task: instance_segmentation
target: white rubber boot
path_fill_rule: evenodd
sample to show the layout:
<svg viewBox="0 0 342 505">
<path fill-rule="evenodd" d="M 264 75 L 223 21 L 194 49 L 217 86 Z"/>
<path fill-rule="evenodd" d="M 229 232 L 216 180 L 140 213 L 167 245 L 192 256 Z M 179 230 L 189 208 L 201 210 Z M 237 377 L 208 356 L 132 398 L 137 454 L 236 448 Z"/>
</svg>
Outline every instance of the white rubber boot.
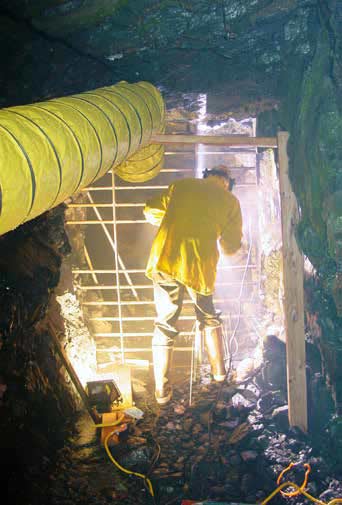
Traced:
<svg viewBox="0 0 342 505">
<path fill-rule="evenodd" d="M 215 327 L 206 326 L 204 329 L 205 343 L 208 356 L 211 367 L 211 372 L 215 381 L 219 382 L 223 382 L 226 377 L 226 373 L 224 359 L 223 345 L 222 338 L 223 338 L 222 325 Z"/>
<path fill-rule="evenodd" d="M 171 366 L 172 354 L 173 350 L 172 347 L 164 346 L 152 346 L 153 357 L 153 361 L 155 384 L 155 397 L 158 404 L 164 405 L 170 401 L 172 397 L 172 388 L 169 382 L 169 374 Z"/>
</svg>

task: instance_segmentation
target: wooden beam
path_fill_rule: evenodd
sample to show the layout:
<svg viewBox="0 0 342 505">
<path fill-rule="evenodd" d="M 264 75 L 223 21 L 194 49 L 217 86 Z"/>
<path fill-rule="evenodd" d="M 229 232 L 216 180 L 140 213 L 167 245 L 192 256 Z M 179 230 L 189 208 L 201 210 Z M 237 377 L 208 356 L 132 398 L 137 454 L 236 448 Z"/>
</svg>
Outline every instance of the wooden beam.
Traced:
<svg viewBox="0 0 342 505">
<path fill-rule="evenodd" d="M 288 167 L 287 145 L 289 134 L 285 132 L 278 132 L 279 174 L 282 226 L 284 289 L 284 304 L 286 335 L 287 379 L 289 415 L 289 422 L 291 426 L 296 426 L 307 432 L 307 398 L 305 344 L 304 319 L 303 273 L 304 267 L 303 256 L 298 247 L 295 236 L 295 228 L 299 218 L 298 205 L 290 183 Z"/>
<path fill-rule="evenodd" d="M 151 143 L 170 144 L 205 144 L 210 145 L 233 146 L 260 147 L 277 147 L 277 137 L 249 137 L 240 135 L 222 136 L 189 135 L 177 135 L 173 134 L 169 135 L 163 134 L 156 134 L 151 137 Z"/>
</svg>

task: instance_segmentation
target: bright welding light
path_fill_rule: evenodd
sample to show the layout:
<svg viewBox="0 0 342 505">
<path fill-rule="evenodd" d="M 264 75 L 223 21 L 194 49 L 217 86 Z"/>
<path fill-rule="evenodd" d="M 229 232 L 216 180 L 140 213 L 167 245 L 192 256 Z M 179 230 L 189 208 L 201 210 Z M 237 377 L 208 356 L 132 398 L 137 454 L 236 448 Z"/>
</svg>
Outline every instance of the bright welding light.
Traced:
<svg viewBox="0 0 342 505">
<path fill-rule="evenodd" d="M 207 96 L 208 95 L 204 94 L 199 95 L 199 100 L 200 106 L 198 115 L 199 119 L 197 125 L 197 130 L 198 134 L 203 134 L 206 130 L 207 126 L 206 124 L 207 102 Z M 202 144 L 198 144 L 196 152 L 196 162 L 195 173 L 197 178 L 201 178 L 203 172 L 205 168 L 204 163 L 205 158 L 204 154 L 206 147 Z"/>
<path fill-rule="evenodd" d="M 66 293 L 55 298 L 60 306 L 64 322 L 64 328 L 66 339 L 65 351 L 77 375 L 83 386 L 89 381 L 93 381 L 97 379 L 96 368 L 96 349 L 95 344 L 86 326 L 83 321 L 83 314 L 76 296 L 71 293 Z"/>
</svg>

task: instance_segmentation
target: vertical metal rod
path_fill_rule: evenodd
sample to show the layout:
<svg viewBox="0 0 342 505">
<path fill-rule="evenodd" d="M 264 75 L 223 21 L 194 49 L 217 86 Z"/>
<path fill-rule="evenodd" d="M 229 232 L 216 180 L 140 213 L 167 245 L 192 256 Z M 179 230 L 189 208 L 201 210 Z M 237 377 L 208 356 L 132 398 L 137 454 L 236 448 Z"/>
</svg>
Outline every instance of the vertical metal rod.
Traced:
<svg viewBox="0 0 342 505">
<path fill-rule="evenodd" d="M 107 228 L 103 221 L 101 214 L 98 209 L 94 206 L 94 211 L 97 217 L 100 222 L 106 236 L 114 252 L 115 252 L 116 248 L 116 244 L 113 240 L 109 233 Z M 118 261 L 122 270 L 124 270 L 124 274 L 128 283 L 131 287 L 132 292 L 136 299 L 139 300 L 139 297 L 137 292 L 134 287 L 131 279 L 126 270 L 126 268 L 120 256 L 118 254 Z M 92 204 L 94 201 L 89 191 L 88 191 L 87 195 Z M 114 224 L 115 228 L 116 228 L 115 222 Z"/>
<path fill-rule="evenodd" d="M 112 186 L 112 205 L 113 227 L 113 239 L 115 255 L 116 282 L 117 290 L 118 311 L 119 321 L 120 342 L 121 354 L 121 361 L 123 365 L 125 361 L 124 348 L 124 338 L 123 331 L 122 312 L 121 299 L 119 270 L 118 253 L 117 229 L 116 224 L 116 205 L 115 184 L 115 180 L 114 171 L 112 168 L 111 172 Z"/>
<path fill-rule="evenodd" d="M 196 371 L 196 366 L 197 364 L 195 352 L 195 347 L 196 329 L 194 334 L 193 329 L 196 328 L 196 322 L 193 327 L 192 332 L 193 340 L 192 338 L 191 357 L 191 371 L 190 375 L 189 394 L 189 406 L 193 405 L 192 404 L 192 393 L 193 383 L 196 379 L 195 375 Z"/>
<path fill-rule="evenodd" d="M 85 244 L 84 245 L 84 251 L 86 260 L 90 270 L 91 270 L 91 274 L 93 278 L 95 284 L 98 285 L 99 283 L 95 272 L 94 271 L 92 262 L 89 255 L 88 250 Z"/>
<path fill-rule="evenodd" d="M 249 241 L 249 245 L 248 252 L 243 274 L 241 281 L 239 295 L 237 300 L 238 304 L 238 311 L 237 320 L 232 334 L 229 340 L 228 349 L 229 347 L 231 357 L 238 352 L 239 348 L 238 341 L 236 337 L 236 333 L 240 323 L 242 312 L 242 297 L 245 279 L 247 274 L 251 253 L 252 247 L 251 224 L 250 218 L 248 222 Z M 233 340 L 236 346 L 236 350 L 234 354 L 231 352 Z"/>
</svg>

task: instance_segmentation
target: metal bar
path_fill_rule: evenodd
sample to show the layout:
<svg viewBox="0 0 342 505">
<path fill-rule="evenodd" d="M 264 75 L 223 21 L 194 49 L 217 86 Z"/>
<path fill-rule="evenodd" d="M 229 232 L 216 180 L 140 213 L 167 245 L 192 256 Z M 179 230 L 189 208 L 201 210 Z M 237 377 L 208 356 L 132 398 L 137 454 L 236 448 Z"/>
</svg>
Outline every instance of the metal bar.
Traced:
<svg viewBox="0 0 342 505">
<path fill-rule="evenodd" d="M 71 203 L 66 205 L 69 207 L 74 208 L 91 208 L 95 207 L 104 208 L 111 208 L 112 206 L 112 204 L 101 204 L 93 203 L 95 204 L 89 203 Z"/>
<path fill-rule="evenodd" d="M 116 203 L 116 206 L 119 207 L 143 207 L 147 204 L 143 202 L 139 203 Z"/>
<path fill-rule="evenodd" d="M 116 288 L 116 286 L 114 285 L 102 286 L 98 285 L 100 286 L 79 286 L 78 289 L 86 291 L 91 290 L 95 290 L 99 289 L 100 290 L 112 290 Z M 136 289 L 153 289 L 153 284 L 151 283 L 152 284 L 140 285 L 134 285 L 135 290 Z M 228 283 L 218 283 L 215 285 L 220 286 L 229 286 L 232 284 Z M 121 290 L 126 290 L 131 289 L 131 287 L 125 285 L 120 287 Z"/>
<path fill-rule="evenodd" d="M 154 185 L 152 186 L 117 186 L 116 189 L 119 190 L 136 190 L 155 189 L 165 189 L 169 187 L 169 185 Z M 255 188 L 256 184 L 257 183 L 253 182 L 251 183 L 236 184 L 235 183 L 234 188 L 242 188 L 251 187 Z"/>
<path fill-rule="evenodd" d="M 116 281 L 116 291 L 118 304 L 119 320 L 120 337 L 121 357 L 121 363 L 124 364 L 125 360 L 124 348 L 123 325 L 122 310 L 121 303 L 120 280 L 119 270 L 118 253 L 118 243 L 116 221 L 116 209 L 115 205 L 116 201 L 115 194 L 115 189 L 114 170 L 111 171 L 112 177 L 112 204 L 113 226 L 113 241 L 115 248 L 115 265 L 116 275 L 115 273 Z"/>
<path fill-rule="evenodd" d="M 83 224 L 92 225 L 113 224 L 113 220 L 107 219 L 109 220 L 101 219 L 101 223 L 97 220 L 67 220 L 66 223 L 68 225 L 76 225 Z M 146 224 L 150 225 L 150 223 L 145 219 L 135 219 L 137 220 L 129 219 L 120 219 L 116 221 L 116 224 Z"/>
<path fill-rule="evenodd" d="M 98 273 L 107 274 L 111 274 L 116 273 L 116 269 L 95 269 L 94 272 Z M 90 270 L 82 269 L 74 269 L 73 268 L 72 273 L 78 274 L 82 274 L 82 273 L 86 274 L 91 272 Z M 127 269 L 126 271 L 129 273 L 143 273 L 146 271 L 143 269 Z M 119 273 L 124 273 L 124 270 L 120 269 L 119 268 Z"/>
<path fill-rule="evenodd" d="M 248 137 L 240 135 L 220 136 L 192 135 L 179 135 L 173 134 L 169 135 L 163 134 L 156 134 L 151 136 L 151 143 L 170 144 L 198 144 L 215 145 L 238 146 L 269 147 L 278 148 L 277 137 Z"/>
<path fill-rule="evenodd" d="M 174 173 L 172 172 L 178 173 L 176 172 L 183 173 L 189 173 L 187 172 L 195 173 L 195 168 L 180 168 L 166 167 L 161 169 L 159 173 L 169 173 L 167 172 Z M 253 166 L 241 165 L 233 166 L 230 162 L 229 166 L 231 170 L 251 170 L 256 168 Z M 200 154 L 209 154 L 213 155 L 214 154 L 236 154 L 236 151 L 232 152 L 232 151 L 221 152 L 217 151 L 213 152 L 208 152 L 206 151 Z M 254 154 L 254 151 L 247 151 L 249 152 L 244 151 L 245 154 L 250 154 L 250 155 Z M 172 153 L 175 154 L 184 154 L 180 152 L 176 153 Z M 107 174 L 106 174 L 102 177 L 104 178 Z M 163 153 L 166 154 L 168 153 Z"/>
<path fill-rule="evenodd" d="M 82 305 L 91 306 L 117 306 L 117 302 L 115 301 L 102 301 L 96 302 L 92 301 L 90 302 L 83 302 Z M 225 298 L 227 299 L 218 300 L 214 300 L 214 302 L 218 304 L 227 303 L 237 302 L 237 298 Z M 123 306 L 135 305 L 139 302 L 129 302 L 123 301 L 121 302 Z M 240 300 L 245 303 L 253 302 L 253 298 L 244 298 Z M 153 305 L 154 303 L 153 301 L 149 302 L 148 301 L 144 302 L 140 302 L 138 303 L 149 305 Z M 186 300 L 182 303 L 189 305 L 193 303 L 191 300 Z"/>
<path fill-rule="evenodd" d="M 127 191 L 142 190 L 150 190 L 155 189 L 159 190 L 166 189 L 170 186 L 168 185 L 153 185 L 145 186 L 139 185 L 141 186 L 136 186 L 130 185 L 132 186 L 116 186 L 116 190 L 118 191 L 129 190 Z M 111 186 L 102 186 L 100 187 L 93 187 L 85 188 L 80 191 L 109 191 L 111 190 Z M 255 183 L 246 183 L 244 184 L 238 184 L 234 186 L 235 188 L 254 187 L 255 187 Z"/>
<path fill-rule="evenodd" d="M 151 337 L 152 339 L 152 332 L 125 332 L 125 338 L 142 337 Z M 111 338 L 120 338 L 120 333 L 110 332 L 100 332 L 98 333 L 93 333 L 94 337 Z M 188 331 L 182 331 L 177 334 L 181 336 L 189 335 L 193 335 L 194 332 Z M 233 318 L 237 318 L 242 316 L 238 314 L 237 314 L 231 314 L 230 317 Z M 252 318 L 252 316 L 244 316 L 243 318 L 244 320 L 248 320 Z"/>
<path fill-rule="evenodd" d="M 98 273 L 107 274 L 111 274 L 116 273 L 116 269 L 95 269 L 94 272 Z M 74 269 L 73 268 L 72 273 L 78 274 L 82 274 L 82 273 L 86 274 L 91 272 L 90 270 L 82 269 Z M 146 271 L 142 269 L 127 269 L 126 271 L 129 273 L 143 273 Z M 119 273 L 124 273 L 124 270 L 119 269 Z"/>
<path fill-rule="evenodd" d="M 82 305 L 93 306 L 99 306 L 97 305 L 106 306 L 115 306 L 119 303 L 115 301 L 92 301 L 88 302 L 83 302 Z M 121 300 L 121 304 L 124 306 L 135 305 L 133 306 L 140 305 L 154 305 L 154 301 L 140 301 L 138 302 Z M 218 304 L 222 303 L 231 302 L 237 301 L 235 296 L 235 298 L 215 299 L 213 301 Z M 192 300 L 184 300 L 183 304 L 193 304 Z M 240 301 L 246 302 L 253 301 L 249 298 L 244 298 Z M 253 284 L 257 286 L 257 283 Z M 243 284 L 246 285 L 246 283 Z"/>
<path fill-rule="evenodd" d="M 164 155 L 168 156 L 171 155 L 176 155 L 180 154 L 185 155 L 191 154 L 189 155 L 194 155 L 194 151 L 192 150 L 186 150 L 182 151 L 166 151 L 165 150 Z"/>
<path fill-rule="evenodd" d="M 131 359 L 125 358 L 125 364 L 128 365 L 139 367 L 149 367 L 149 363 L 150 364 L 149 360 L 140 359 L 136 359 L 132 358 Z"/>
<path fill-rule="evenodd" d="M 102 219 L 101 222 L 100 222 L 96 220 L 71 220 L 66 221 L 66 224 L 69 225 L 84 224 L 91 225 L 95 224 L 99 225 L 106 224 L 149 224 L 148 221 L 144 220 L 120 220 L 116 221 L 116 223 L 112 220 L 106 220 Z"/>
<path fill-rule="evenodd" d="M 164 189 L 168 188 L 168 185 L 159 185 L 161 186 L 155 185 L 157 186 L 124 186 L 116 187 L 117 190 L 132 190 L 151 189 Z M 84 188 L 80 191 L 110 191 L 111 187 L 106 186 L 102 186 L 100 187 L 92 187 Z"/>
<path fill-rule="evenodd" d="M 145 347 L 141 348 L 126 348 L 125 351 L 126 353 L 147 352 L 152 352 L 152 347 L 148 347 L 144 348 Z M 100 353 L 105 353 L 109 352 L 114 353 L 118 353 L 119 351 L 115 349 L 110 348 L 106 349 L 100 349 L 100 348 L 95 352 Z M 191 351 L 191 347 L 174 347 L 173 350 L 179 352 L 184 352 Z M 128 359 L 127 362 L 129 361 Z"/>
<path fill-rule="evenodd" d="M 218 271 L 225 270 L 240 270 L 245 269 L 246 265 L 221 265 L 218 267 Z M 119 269 L 119 273 L 126 273 L 124 272 L 133 273 L 145 273 L 145 269 L 124 269 L 126 270 Z M 93 270 L 96 274 L 97 273 L 109 274 L 116 273 L 116 270 L 110 269 L 95 269 Z M 73 273 L 77 274 L 84 273 L 84 274 L 91 273 L 91 270 L 81 269 L 73 269 L 72 272 Z M 250 268 L 255 268 L 259 265 L 255 264 L 251 264 L 247 267 Z M 239 284 L 240 286 L 240 283 L 236 283 Z"/>
<path fill-rule="evenodd" d="M 95 284 L 99 285 L 99 281 L 98 280 L 95 272 L 94 271 L 92 263 L 86 246 L 84 243 L 84 251 L 86 260 L 90 269 L 90 272 L 92 276 L 95 283 Z"/>
<path fill-rule="evenodd" d="M 76 208 L 91 208 L 104 207 L 111 208 L 111 204 L 105 204 L 101 205 L 95 203 L 94 205 L 90 204 L 85 204 L 79 203 L 81 204 L 69 204 L 68 207 L 72 206 Z M 137 207 L 143 207 L 147 204 L 143 202 L 139 203 L 116 203 L 116 207 L 124 208 Z M 83 224 L 86 221 L 82 221 Z M 105 222 L 109 222 L 107 221 L 102 221 Z M 73 222 L 75 221 L 71 221 L 69 222 Z"/>
<path fill-rule="evenodd" d="M 140 368 L 148 368 L 150 365 L 150 361 L 147 359 L 143 359 L 127 358 L 126 356 L 125 361 L 125 365 L 129 365 L 133 367 Z M 98 372 L 101 376 L 101 372 L 103 371 L 105 372 L 108 366 L 113 366 L 113 362 L 112 360 L 110 361 L 102 362 L 97 365 Z M 114 350 L 110 350 L 108 351 L 104 351 L 104 352 L 108 352 L 114 353 L 118 352 Z M 100 350 L 96 352 L 102 352 L 104 350 Z"/>
<path fill-rule="evenodd" d="M 123 316 L 119 317 L 111 316 L 100 316 L 96 317 L 93 318 L 91 317 L 90 316 L 89 320 L 94 321 L 105 321 L 120 322 L 120 320 L 125 321 L 153 321 L 156 319 L 155 316 Z M 181 316 L 177 319 L 180 321 L 182 320 L 186 321 L 190 320 L 193 321 L 197 320 L 195 315 L 192 316 Z M 219 317 L 222 319 L 228 319 L 229 316 L 224 314 Z"/>
<path fill-rule="evenodd" d="M 172 168 L 162 168 L 159 173 L 194 173 L 194 169 L 190 169 L 182 168 L 184 169 Z"/>
<path fill-rule="evenodd" d="M 98 209 L 94 208 L 94 211 L 100 222 L 104 232 L 115 254 L 115 244 L 112 239 L 109 232 L 102 219 L 102 217 Z M 138 299 L 138 295 L 133 286 L 133 284 L 128 274 L 125 266 L 121 258 L 118 253 L 118 261 L 122 269 L 127 281 L 131 288 L 132 292 L 136 299 Z M 88 191 L 87 195 L 91 203 L 94 203 L 93 199 L 90 193 Z M 113 221 L 112 224 L 114 224 Z"/>
<path fill-rule="evenodd" d="M 68 204 L 68 207 L 79 208 L 95 208 L 93 207 L 100 208 L 111 208 L 113 204 L 101 204 L 93 203 L 95 204 L 87 203 L 89 204 L 83 203 L 76 203 L 74 204 Z M 122 203 L 120 204 L 116 203 L 116 207 L 141 207 L 145 206 L 145 203 Z"/>
<path fill-rule="evenodd" d="M 143 207 L 147 204 L 143 202 L 139 203 L 117 203 L 116 206 L 119 207 Z"/>
<path fill-rule="evenodd" d="M 97 285 L 95 286 L 91 285 L 87 285 L 85 286 L 81 286 L 77 289 L 86 290 L 97 290 L 95 289 L 104 290 L 109 290 L 116 289 L 117 285 Z M 133 286 L 137 289 L 146 289 L 153 288 L 152 284 L 144 284 L 140 285 L 135 285 Z M 229 286 L 236 285 L 238 284 L 233 284 L 228 282 L 226 283 L 218 283 L 217 286 Z M 123 285 L 125 286 L 121 286 L 121 289 L 130 289 L 130 286 L 129 286 Z"/>
<path fill-rule="evenodd" d="M 109 338 L 119 338 L 121 334 L 117 333 L 109 332 L 104 333 L 100 332 L 98 333 L 94 333 L 92 334 L 96 337 Z M 152 333 L 150 332 L 141 332 L 127 333 L 126 331 L 125 335 L 127 338 L 140 337 L 144 336 L 153 338 L 152 337 Z M 190 332 L 180 332 L 177 334 L 181 336 L 188 335 L 193 335 L 193 332 L 188 331 Z"/>
</svg>

